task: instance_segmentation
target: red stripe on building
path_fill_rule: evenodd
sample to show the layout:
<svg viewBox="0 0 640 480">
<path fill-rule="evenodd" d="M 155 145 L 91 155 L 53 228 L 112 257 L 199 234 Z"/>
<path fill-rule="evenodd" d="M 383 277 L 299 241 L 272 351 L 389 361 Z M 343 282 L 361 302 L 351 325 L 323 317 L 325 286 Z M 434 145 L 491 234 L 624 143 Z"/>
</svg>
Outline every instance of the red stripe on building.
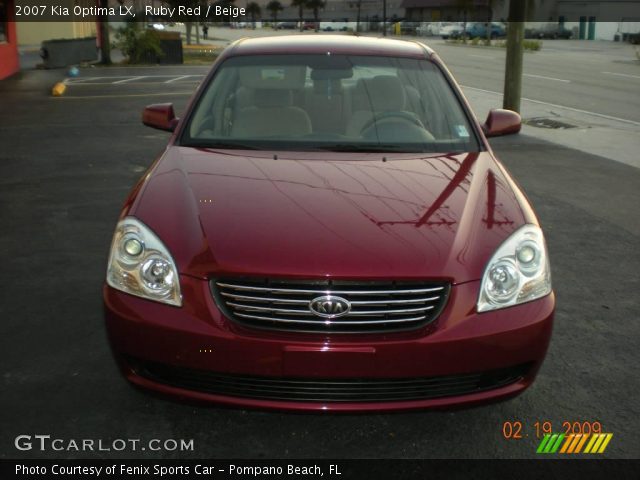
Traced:
<svg viewBox="0 0 640 480">
<path fill-rule="evenodd" d="M 3 33 L 4 39 L 0 35 L 0 79 L 5 78 L 19 71 L 20 67 L 19 62 L 19 57 L 17 43 L 16 25 L 14 19 L 14 0 L 1 0 L 0 7 L 3 11 L 0 14 L 0 22 L 4 22 L 0 27 L 0 33 Z"/>
</svg>

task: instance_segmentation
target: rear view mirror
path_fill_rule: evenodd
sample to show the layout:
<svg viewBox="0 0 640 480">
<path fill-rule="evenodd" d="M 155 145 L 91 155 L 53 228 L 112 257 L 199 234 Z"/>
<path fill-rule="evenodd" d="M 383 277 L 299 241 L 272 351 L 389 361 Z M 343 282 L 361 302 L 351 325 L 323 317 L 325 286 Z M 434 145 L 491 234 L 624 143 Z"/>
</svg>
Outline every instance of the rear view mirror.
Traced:
<svg viewBox="0 0 640 480">
<path fill-rule="evenodd" d="M 178 123 L 178 118 L 176 118 L 172 103 L 167 103 L 165 104 L 155 104 L 147 106 L 143 111 L 142 117 L 142 121 L 144 125 L 161 130 L 173 132 Z"/>
<path fill-rule="evenodd" d="M 518 133 L 521 128 L 521 118 L 519 114 L 513 111 L 501 109 L 492 109 L 489 113 L 485 122 L 482 127 L 484 132 L 487 137 L 492 137 Z"/>
</svg>

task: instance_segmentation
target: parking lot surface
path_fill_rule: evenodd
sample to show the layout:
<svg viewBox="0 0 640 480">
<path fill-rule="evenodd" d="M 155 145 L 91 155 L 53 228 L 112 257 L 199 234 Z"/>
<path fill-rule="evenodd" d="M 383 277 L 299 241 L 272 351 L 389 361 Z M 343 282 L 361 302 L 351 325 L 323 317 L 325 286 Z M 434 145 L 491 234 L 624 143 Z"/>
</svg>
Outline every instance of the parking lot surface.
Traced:
<svg viewBox="0 0 640 480">
<path fill-rule="evenodd" d="M 17 451 L 13 443 L 17 435 L 49 434 L 58 438 L 91 438 L 194 439 L 193 452 L 100 452 L 100 457 L 326 458 L 508 458 L 537 456 L 536 422 L 552 421 L 555 431 L 563 431 L 563 422 L 599 422 L 614 435 L 604 457 L 635 458 L 640 450 L 639 350 L 640 230 L 640 169 L 522 135 L 500 138 L 492 142 L 497 153 L 525 189 L 540 216 L 549 244 L 557 303 L 555 331 L 547 359 L 534 386 L 515 400 L 468 410 L 395 414 L 339 415 L 271 413 L 175 403 L 131 388 L 120 376 L 111 358 L 102 321 L 101 291 L 112 232 L 126 194 L 166 144 L 168 134 L 142 127 L 139 119 L 143 106 L 156 102 L 174 102 L 178 115 L 207 69 L 200 67 L 85 69 L 70 82 L 66 97 L 50 98 L 47 91 L 61 73 L 32 71 L 0 84 L 0 102 L 11 118 L 0 127 L 0 206 L 2 267 L 0 271 L 0 351 L 2 374 L 0 458 L 95 457 L 95 452 Z M 502 434 L 505 421 L 522 421 L 522 439 L 505 440 Z"/>
</svg>

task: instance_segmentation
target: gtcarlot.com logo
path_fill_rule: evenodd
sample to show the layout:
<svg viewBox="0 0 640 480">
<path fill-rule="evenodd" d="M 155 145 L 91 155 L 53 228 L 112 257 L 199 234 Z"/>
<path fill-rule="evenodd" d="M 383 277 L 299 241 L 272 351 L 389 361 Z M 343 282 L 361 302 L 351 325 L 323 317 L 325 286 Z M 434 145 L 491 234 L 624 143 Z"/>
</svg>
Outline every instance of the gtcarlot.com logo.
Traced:
<svg viewBox="0 0 640 480">
<path fill-rule="evenodd" d="M 20 435 L 15 438 L 14 444 L 16 449 L 23 451 L 37 450 L 44 451 L 106 452 L 139 451 L 194 451 L 194 439 L 156 439 L 144 440 L 137 438 L 95 439 L 86 438 L 80 439 L 70 439 L 54 438 L 50 435 L 34 434 L 36 435 Z"/>
</svg>

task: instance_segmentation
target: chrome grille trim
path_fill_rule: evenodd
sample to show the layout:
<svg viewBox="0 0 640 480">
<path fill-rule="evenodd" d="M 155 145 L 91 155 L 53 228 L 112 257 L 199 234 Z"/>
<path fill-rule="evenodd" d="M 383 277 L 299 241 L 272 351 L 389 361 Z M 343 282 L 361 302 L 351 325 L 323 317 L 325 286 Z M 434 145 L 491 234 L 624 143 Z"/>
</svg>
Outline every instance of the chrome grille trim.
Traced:
<svg viewBox="0 0 640 480">
<path fill-rule="evenodd" d="M 259 316 L 239 313 L 234 314 L 244 318 L 249 318 L 261 320 L 275 321 L 289 323 L 309 324 L 330 323 L 330 320 L 326 319 L 314 320 L 307 320 L 291 319 Z M 401 322 L 418 321 L 427 318 L 424 316 L 421 317 L 405 318 L 390 320 L 366 321 L 353 321 L 341 320 L 339 324 L 351 325 L 374 324 L 397 323 Z"/>
<path fill-rule="evenodd" d="M 315 315 L 308 310 L 292 309 L 283 309 L 259 306 L 238 304 L 233 302 L 227 302 L 227 305 L 243 310 L 249 310 L 276 313 L 295 313 L 303 315 Z M 414 313 L 421 312 L 433 309 L 435 307 L 431 305 L 431 306 L 399 310 L 369 311 L 351 311 L 348 315 L 362 316 L 363 315 L 377 315 L 381 313 L 387 314 Z"/>
<path fill-rule="evenodd" d="M 308 305 L 309 301 L 305 300 L 287 299 L 271 297 L 258 297 L 243 295 L 236 295 L 225 292 L 220 292 L 220 295 L 237 300 L 249 300 L 253 301 L 277 303 L 300 304 Z M 416 303 L 438 300 L 441 297 L 435 296 L 437 297 L 418 298 L 414 299 L 398 300 L 365 301 L 351 301 L 351 305 L 366 305 L 389 304 Z M 332 294 L 336 294 L 335 292 L 331 292 Z"/>
<path fill-rule="evenodd" d="M 367 281 L 268 279 L 245 278 L 211 280 L 211 289 L 217 304 L 228 318 L 249 327 L 316 333 L 367 333 L 397 331 L 420 328 L 435 320 L 445 305 L 450 286 L 443 282 L 377 282 Z M 329 318 L 311 310 L 311 302 L 319 296 L 338 296 L 349 302 L 350 306 L 346 313 Z"/>
<path fill-rule="evenodd" d="M 446 287 L 441 287 L 422 289 L 398 290 L 373 290 L 365 291 L 335 290 L 329 289 L 325 290 L 289 289 L 237 285 L 225 283 L 216 282 L 217 286 L 222 287 L 234 288 L 240 290 L 261 291 L 279 293 L 310 293 L 320 295 L 325 295 L 329 294 L 334 295 L 371 295 L 372 293 L 379 294 L 411 294 L 433 292 L 442 290 Z"/>
</svg>

